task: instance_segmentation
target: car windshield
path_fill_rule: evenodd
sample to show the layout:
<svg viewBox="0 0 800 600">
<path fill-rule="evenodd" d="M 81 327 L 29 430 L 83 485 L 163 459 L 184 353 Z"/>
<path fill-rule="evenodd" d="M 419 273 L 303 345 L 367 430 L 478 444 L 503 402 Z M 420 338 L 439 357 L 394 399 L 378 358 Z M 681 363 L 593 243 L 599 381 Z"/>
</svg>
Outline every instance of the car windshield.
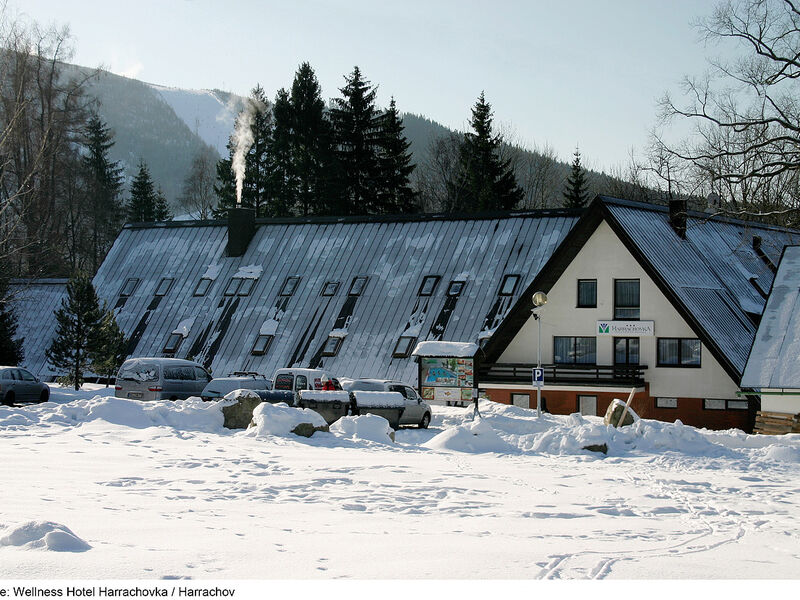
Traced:
<svg viewBox="0 0 800 600">
<path fill-rule="evenodd" d="M 351 390 L 374 391 L 384 391 L 385 387 L 383 383 L 379 382 L 367 381 L 355 381 L 350 387 Z"/>
<path fill-rule="evenodd" d="M 159 377 L 159 366 L 155 363 L 140 361 L 131 361 L 125 363 L 121 368 L 119 374 L 119 379 L 132 381 L 143 382 L 157 381 Z"/>
</svg>

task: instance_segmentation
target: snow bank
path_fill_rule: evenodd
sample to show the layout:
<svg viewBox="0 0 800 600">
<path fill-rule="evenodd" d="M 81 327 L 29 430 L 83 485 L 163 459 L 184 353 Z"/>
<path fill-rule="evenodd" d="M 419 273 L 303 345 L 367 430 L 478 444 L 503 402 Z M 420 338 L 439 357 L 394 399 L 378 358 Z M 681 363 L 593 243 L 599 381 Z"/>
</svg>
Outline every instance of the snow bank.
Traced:
<svg viewBox="0 0 800 600">
<path fill-rule="evenodd" d="M 92 549 L 90 545 L 76 535 L 67 527 L 61 524 L 47 521 L 31 521 L 15 527 L 9 527 L 10 531 L 0 538 L 0 546 L 12 546 L 23 547 L 27 549 L 40 549 L 61 552 L 82 552 Z"/>
<path fill-rule="evenodd" d="M 248 429 L 246 434 L 261 437 L 270 435 L 284 437 L 289 436 L 296 426 L 303 423 L 309 423 L 316 427 L 322 427 L 327 425 L 325 419 L 314 410 L 291 407 L 284 403 L 273 404 L 267 403 L 262 403 L 253 410 L 253 420 L 254 426 Z"/>
<path fill-rule="evenodd" d="M 456 357 L 464 357 L 469 358 L 474 357 L 478 350 L 478 346 L 474 343 L 441 341 L 424 341 L 419 342 L 412 353 L 412 356 Z"/>
<path fill-rule="evenodd" d="M 361 391 L 352 392 L 356 399 L 356 403 L 359 408 L 401 408 L 405 406 L 405 398 L 398 392 Z"/>
<path fill-rule="evenodd" d="M 473 453 L 485 453 L 489 452 L 500 453 L 513 453 L 518 451 L 499 436 L 487 421 L 479 418 L 473 422 L 446 430 L 422 445 L 426 448 L 437 450 L 446 450 Z"/>
<path fill-rule="evenodd" d="M 368 414 L 368 415 L 342 417 L 330 426 L 330 431 L 338 436 L 356 440 L 366 440 L 383 443 L 393 443 L 390 435 L 393 431 L 386 419 L 377 415 Z"/>
<path fill-rule="evenodd" d="M 349 392 L 342 390 L 300 390 L 299 394 L 302 399 L 306 401 L 324 402 L 328 403 L 333 402 L 339 402 L 346 404 L 350 402 Z"/>
<path fill-rule="evenodd" d="M 5 407 L 0 408 L 0 429 L 9 428 L 29 427 L 33 425 L 54 425 L 77 426 L 90 421 L 101 420 L 117 425 L 139 429 L 151 427 L 165 426 L 180 430 L 188 430 L 224 433 L 223 417 L 219 403 L 205 402 L 198 398 L 173 401 L 166 400 L 149 402 L 111 397 L 96 396 L 90 399 L 80 399 L 64 404 L 49 403 L 30 406 L 9 408 Z"/>
</svg>

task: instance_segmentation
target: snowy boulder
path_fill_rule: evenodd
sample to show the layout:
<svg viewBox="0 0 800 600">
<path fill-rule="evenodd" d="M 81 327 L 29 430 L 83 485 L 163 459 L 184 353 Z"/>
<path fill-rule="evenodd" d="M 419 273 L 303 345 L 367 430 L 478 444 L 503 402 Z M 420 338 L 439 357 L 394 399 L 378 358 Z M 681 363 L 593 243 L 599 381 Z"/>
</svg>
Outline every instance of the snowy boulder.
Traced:
<svg viewBox="0 0 800 600">
<path fill-rule="evenodd" d="M 261 397 L 254 390 L 242 389 L 237 389 L 225 395 L 222 405 L 222 412 L 224 416 L 224 427 L 230 429 L 245 429 L 250 425 L 253 418 L 253 413 L 255 408 L 262 403 Z"/>
<path fill-rule="evenodd" d="M 501 438 L 486 420 L 479 419 L 469 423 L 445 430 L 427 442 L 422 446 L 435 450 L 446 450 L 471 453 L 516 453 L 517 449 L 513 447 Z"/>
<path fill-rule="evenodd" d="M 358 415 L 372 414 L 385 418 L 395 430 L 399 428 L 400 419 L 405 409 L 405 398 L 398 392 L 364 391 L 353 391 L 352 394 L 355 400 L 356 410 Z"/>
<path fill-rule="evenodd" d="M 272 435 L 276 436 L 287 437 L 291 434 L 310 437 L 317 431 L 329 431 L 328 424 L 321 415 L 310 409 L 291 407 L 284 403 L 272 404 L 264 402 L 254 408 L 252 416 L 252 424 L 248 433 L 258 436 Z"/>
<path fill-rule="evenodd" d="M 349 416 L 341 418 L 330 427 L 330 431 L 338 436 L 356 440 L 366 440 L 384 443 L 394 443 L 394 432 L 386 418 L 373 414 L 367 414 L 358 416 Z"/>
<path fill-rule="evenodd" d="M 0 538 L 0 546 L 15 546 L 30 549 L 41 549 L 60 552 L 82 552 L 92 549 L 90 545 L 78 537 L 67 527 L 61 524 L 47 521 L 30 521 L 19 526 L 11 528 L 10 532 Z"/>
<path fill-rule="evenodd" d="M 630 406 L 625 412 L 626 403 L 618 399 L 613 399 L 606 412 L 604 418 L 604 425 L 612 425 L 618 428 L 622 426 L 632 425 L 632 424 L 640 419 Z M 624 421 L 620 423 L 623 411 L 625 411 Z"/>
</svg>

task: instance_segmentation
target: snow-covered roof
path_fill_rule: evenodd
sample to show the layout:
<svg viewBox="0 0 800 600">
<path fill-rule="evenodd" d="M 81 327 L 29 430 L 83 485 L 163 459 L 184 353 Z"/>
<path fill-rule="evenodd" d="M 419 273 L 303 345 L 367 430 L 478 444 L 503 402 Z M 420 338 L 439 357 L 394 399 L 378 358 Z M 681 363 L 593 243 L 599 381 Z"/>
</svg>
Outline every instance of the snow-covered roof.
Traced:
<svg viewBox="0 0 800 600">
<path fill-rule="evenodd" d="M 784 251 L 755 339 L 741 382 L 741 388 L 767 389 L 771 388 L 780 389 L 800 390 L 800 246 L 788 246 Z"/>
<path fill-rule="evenodd" d="M 242 257 L 226 256 L 228 230 L 226 222 L 175 222 L 164 226 L 128 225 L 123 229 L 94 279 L 99 296 L 116 308 L 118 323 L 131 339 L 131 356 L 160 356 L 170 333 L 185 319 L 194 318 L 193 325 L 174 356 L 191 356 L 217 373 L 255 371 L 271 376 L 278 367 L 323 368 L 336 377 L 374 377 L 416 383 L 418 369 L 412 357 L 393 357 L 400 337 L 409 337 L 408 351 L 419 341 L 477 342 L 480 332 L 493 330 L 578 219 L 579 211 L 550 210 L 500 214 L 469 218 L 439 215 L 405 217 L 256 220 L 256 231 Z M 505 274 L 520 276 L 512 296 L 499 294 Z M 251 353 L 258 334 L 274 336 L 263 354 Z M 162 277 L 176 278 L 166 296 L 154 296 Z M 430 295 L 419 295 L 425 277 L 438 277 Z M 131 296 L 119 296 L 128 278 L 140 280 Z M 242 280 L 242 296 L 229 287 L 232 277 L 258 277 Z M 194 295 L 201 278 L 213 279 L 204 295 Z M 336 355 L 329 357 L 332 335 L 341 344 Z M 354 293 L 359 278 L 366 278 L 360 295 Z M 462 281 L 463 285 L 450 287 L 451 281 Z"/>
<path fill-rule="evenodd" d="M 474 343 L 439 341 L 426 341 L 418 343 L 412 354 L 414 356 L 441 357 L 469 358 L 474 357 L 478 350 L 478 345 Z"/>
</svg>

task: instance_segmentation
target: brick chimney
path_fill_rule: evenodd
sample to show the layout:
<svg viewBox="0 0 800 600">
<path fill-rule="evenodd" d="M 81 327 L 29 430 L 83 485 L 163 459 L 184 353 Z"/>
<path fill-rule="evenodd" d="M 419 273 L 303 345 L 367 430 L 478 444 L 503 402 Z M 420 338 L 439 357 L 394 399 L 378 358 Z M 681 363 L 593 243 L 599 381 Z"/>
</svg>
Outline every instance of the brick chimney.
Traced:
<svg viewBox="0 0 800 600">
<path fill-rule="evenodd" d="M 246 208 L 234 208 L 229 210 L 228 217 L 228 232 L 227 255 L 230 257 L 237 257 L 241 256 L 246 252 L 247 248 L 255 233 L 255 210 Z"/>
</svg>

